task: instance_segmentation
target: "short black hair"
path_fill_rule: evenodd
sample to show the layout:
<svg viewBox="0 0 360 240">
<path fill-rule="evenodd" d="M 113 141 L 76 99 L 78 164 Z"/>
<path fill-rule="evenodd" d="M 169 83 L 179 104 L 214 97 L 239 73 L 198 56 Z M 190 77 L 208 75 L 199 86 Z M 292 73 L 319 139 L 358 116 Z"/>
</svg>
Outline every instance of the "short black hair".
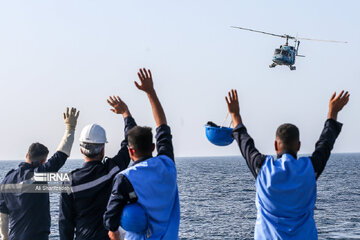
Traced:
<svg viewBox="0 0 360 240">
<path fill-rule="evenodd" d="M 128 144 L 137 151 L 138 154 L 144 156 L 152 153 L 153 139 L 152 130 L 150 127 L 146 127 L 136 126 L 129 130 L 127 135 L 128 137 Z"/>
<path fill-rule="evenodd" d="M 28 157 L 30 161 L 36 163 L 34 162 L 39 162 L 46 158 L 49 152 L 48 148 L 42 144 L 38 142 L 31 144 L 28 150 Z"/>
<path fill-rule="evenodd" d="M 284 147 L 289 149 L 290 148 L 295 144 L 299 142 L 299 130 L 295 125 L 288 123 L 286 123 L 279 126 L 276 132 L 276 136 L 284 145 Z"/>
</svg>

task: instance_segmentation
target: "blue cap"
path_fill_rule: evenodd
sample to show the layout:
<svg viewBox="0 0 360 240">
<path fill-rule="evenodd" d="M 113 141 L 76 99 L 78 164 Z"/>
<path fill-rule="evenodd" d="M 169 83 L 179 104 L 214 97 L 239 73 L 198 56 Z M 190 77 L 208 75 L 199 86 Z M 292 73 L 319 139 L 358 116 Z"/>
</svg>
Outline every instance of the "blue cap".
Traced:
<svg viewBox="0 0 360 240">
<path fill-rule="evenodd" d="M 144 209 L 137 203 L 133 203 L 135 204 L 129 204 L 124 207 L 123 211 L 121 216 L 120 225 L 124 230 L 137 233 L 146 232 L 146 231 L 148 227 L 148 221 L 146 213 Z"/>
<path fill-rule="evenodd" d="M 205 130 L 207 139 L 213 144 L 219 146 L 225 146 L 230 145 L 233 141 L 232 133 L 233 129 L 232 128 L 224 127 L 215 127 L 213 126 L 205 125 Z"/>
</svg>

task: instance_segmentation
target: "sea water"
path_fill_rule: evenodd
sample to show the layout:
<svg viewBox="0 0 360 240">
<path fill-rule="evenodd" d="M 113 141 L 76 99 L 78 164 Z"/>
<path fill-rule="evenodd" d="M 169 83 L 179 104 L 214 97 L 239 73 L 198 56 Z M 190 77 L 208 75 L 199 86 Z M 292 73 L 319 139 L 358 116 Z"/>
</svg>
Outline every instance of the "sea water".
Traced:
<svg viewBox="0 0 360 240">
<path fill-rule="evenodd" d="M 181 209 L 180 239 L 253 239 L 254 227 L 256 218 L 254 178 L 251 174 L 243 158 L 237 157 L 212 157 L 176 158 L 178 173 L 178 181 Z M 360 154 L 332 154 L 324 171 L 317 182 L 318 191 L 315 218 L 319 234 L 319 239 L 360 239 L 360 178 L 359 174 Z M 52 227 L 50 239 L 59 239 L 58 226 L 58 211 L 59 193 L 50 193 Z M 21 161 L 0 161 L 0 174 L 1 180 L 9 170 L 16 167 Z M 68 160 L 60 171 L 65 172 L 81 167 L 83 160 Z"/>
</svg>

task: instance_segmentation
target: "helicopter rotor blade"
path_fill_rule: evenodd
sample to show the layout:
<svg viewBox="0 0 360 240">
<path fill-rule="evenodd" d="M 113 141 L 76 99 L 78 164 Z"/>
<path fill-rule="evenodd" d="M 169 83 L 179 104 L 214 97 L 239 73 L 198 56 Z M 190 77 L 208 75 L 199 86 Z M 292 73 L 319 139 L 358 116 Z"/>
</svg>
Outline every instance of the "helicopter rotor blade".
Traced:
<svg viewBox="0 0 360 240">
<path fill-rule="evenodd" d="M 289 36 L 285 35 L 281 35 L 265 32 L 256 30 L 240 27 L 234 26 L 230 26 L 230 27 L 239 29 L 244 30 L 250 31 L 254 32 L 261 33 L 273 36 L 284 38 L 288 37 L 289 39 L 293 39 L 294 37 Z"/>
<path fill-rule="evenodd" d="M 341 43 L 348 43 L 347 41 L 343 41 L 331 40 L 324 40 L 318 39 L 304 38 L 298 38 L 296 39 L 303 40 L 318 41 L 322 42 L 326 42 Z"/>
</svg>

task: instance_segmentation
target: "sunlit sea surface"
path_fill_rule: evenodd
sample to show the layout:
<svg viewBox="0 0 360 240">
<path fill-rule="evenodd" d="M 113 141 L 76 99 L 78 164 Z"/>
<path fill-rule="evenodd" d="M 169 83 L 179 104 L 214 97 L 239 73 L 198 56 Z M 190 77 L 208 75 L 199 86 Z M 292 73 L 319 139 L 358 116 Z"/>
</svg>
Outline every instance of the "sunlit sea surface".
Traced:
<svg viewBox="0 0 360 240">
<path fill-rule="evenodd" d="M 244 161 L 241 157 L 196 157 L 192 158 L 176 158 L 178 173 L 178 182 L 181 206 L 181 212 L 180 239 L 252 239 L 256 217 L 254 180 Z M 315 218 L 319 234 L 319 239 L 360 239 L 360 179 L 359 174 L 360 154 L 333 154 L 330 159 L 325 170 L 318 181 L 317 211 L 315 209 Z M 58 228 L 58 209 L 59 193 L 50 193 L 52 225 L 50 239 L 59 239 Z M 0 161 L 0 174 L 1 180 L 10 169 L 16 168 L 20 161 Z M 82 166 L 82 160 L 69 160 L 60 171 L 66 172 Z"/>
</svg>

